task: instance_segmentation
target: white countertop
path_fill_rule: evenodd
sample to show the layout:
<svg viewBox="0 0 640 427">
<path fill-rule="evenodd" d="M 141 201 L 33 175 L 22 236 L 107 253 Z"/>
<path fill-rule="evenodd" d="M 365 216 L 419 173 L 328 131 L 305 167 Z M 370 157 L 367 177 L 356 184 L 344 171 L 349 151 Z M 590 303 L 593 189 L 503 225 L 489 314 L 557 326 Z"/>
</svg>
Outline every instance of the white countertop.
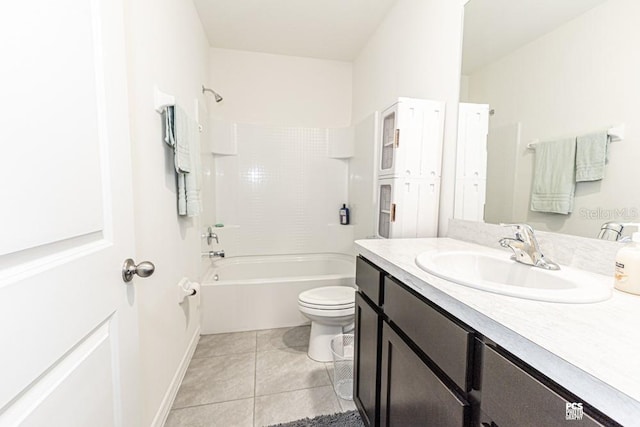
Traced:
<svg viewBox="0 0 640 427">
<path fill-rule="evenodd" d="M 429 250 L 471 250 L 508 256 L 508 252 L 447 238 L 418 239 L 356 240 L 356 249 L 360 254 L 485 336 L 623 425 L 640 425 L 640 297 L 614 290 L 612 298 L 604 302 L 589 304 L 572 304 L 541 302 L 500 295 L 456 284 L 427 273 L 415 265 L 415 256 Z"/>
</svg>

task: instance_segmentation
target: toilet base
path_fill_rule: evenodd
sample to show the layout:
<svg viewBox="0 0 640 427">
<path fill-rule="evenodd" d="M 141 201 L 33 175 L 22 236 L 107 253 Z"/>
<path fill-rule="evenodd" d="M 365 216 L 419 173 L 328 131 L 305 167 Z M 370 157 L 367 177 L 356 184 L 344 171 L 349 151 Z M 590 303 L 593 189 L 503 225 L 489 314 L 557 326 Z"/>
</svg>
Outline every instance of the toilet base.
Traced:
<svg viewBox="0 0 640 427">
<path fill-rule="evenodd" d="M 331 349 L 331 339 L 337 335 L 343 333 L 343 327 L 340 325 L 324 325 L 312 321 L 310 335 L 308 351 L 308 356 L 312 359 L 319 362 L 329 362 L 333 361 L 333 357 Z"/>
</svg>

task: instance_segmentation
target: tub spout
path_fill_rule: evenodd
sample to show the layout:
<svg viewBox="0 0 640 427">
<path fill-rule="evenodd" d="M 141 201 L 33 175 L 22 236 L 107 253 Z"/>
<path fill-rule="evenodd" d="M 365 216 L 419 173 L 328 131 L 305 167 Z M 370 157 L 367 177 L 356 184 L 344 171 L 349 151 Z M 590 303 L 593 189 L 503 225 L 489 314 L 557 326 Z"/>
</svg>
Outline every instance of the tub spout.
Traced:
<svg viewBox="0 0 640 427">
<path fill-rule="evenodd" d="M 225 253 L 224 250 L 219 250 L 221 251 L 213 251 L 203 252 L 201 255 L 204 257 L 214 258 L 218 257 L 223 258 L 225 257 Z"/>
</svg>

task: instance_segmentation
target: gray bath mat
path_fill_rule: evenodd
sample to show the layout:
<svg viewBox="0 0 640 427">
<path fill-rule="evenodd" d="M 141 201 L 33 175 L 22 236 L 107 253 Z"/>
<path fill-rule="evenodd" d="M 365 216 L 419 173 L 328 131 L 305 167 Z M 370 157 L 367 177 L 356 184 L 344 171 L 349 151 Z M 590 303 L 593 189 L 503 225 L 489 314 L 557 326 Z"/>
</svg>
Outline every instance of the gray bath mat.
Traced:
<svg viewBox="0 0 640 427">
<path fill-rule="evenodd" d="M 270 427 L 363 427 L 364 425 L 357 411 L 351 411 L 347 412 L 328 415 L 323 415 L 312 418 L 307 418 L 282 424 L 278 424 Z"/>
</svg>

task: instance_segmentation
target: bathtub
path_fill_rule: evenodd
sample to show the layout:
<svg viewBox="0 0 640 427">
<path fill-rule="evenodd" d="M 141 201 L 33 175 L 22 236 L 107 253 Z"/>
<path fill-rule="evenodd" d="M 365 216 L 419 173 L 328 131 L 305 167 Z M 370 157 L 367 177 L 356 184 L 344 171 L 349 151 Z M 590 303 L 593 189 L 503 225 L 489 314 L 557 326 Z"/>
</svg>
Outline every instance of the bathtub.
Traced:
<svg viewBox="0 0 640 427">
<path fill-rule="evenodd" d="M 201 313 L 202 317 L 201 334 L 207 334 L 287 327 L 305 324 L 309 322 L 298 310 L 297 297 L 300 292 L 317 287 L 341 285 L 346 286 L 355 286 L 355 257 L 342 254 L 324 253 L 318 254 L 229 257 L 213 261 L 201 280 Z"/>
</svg>

